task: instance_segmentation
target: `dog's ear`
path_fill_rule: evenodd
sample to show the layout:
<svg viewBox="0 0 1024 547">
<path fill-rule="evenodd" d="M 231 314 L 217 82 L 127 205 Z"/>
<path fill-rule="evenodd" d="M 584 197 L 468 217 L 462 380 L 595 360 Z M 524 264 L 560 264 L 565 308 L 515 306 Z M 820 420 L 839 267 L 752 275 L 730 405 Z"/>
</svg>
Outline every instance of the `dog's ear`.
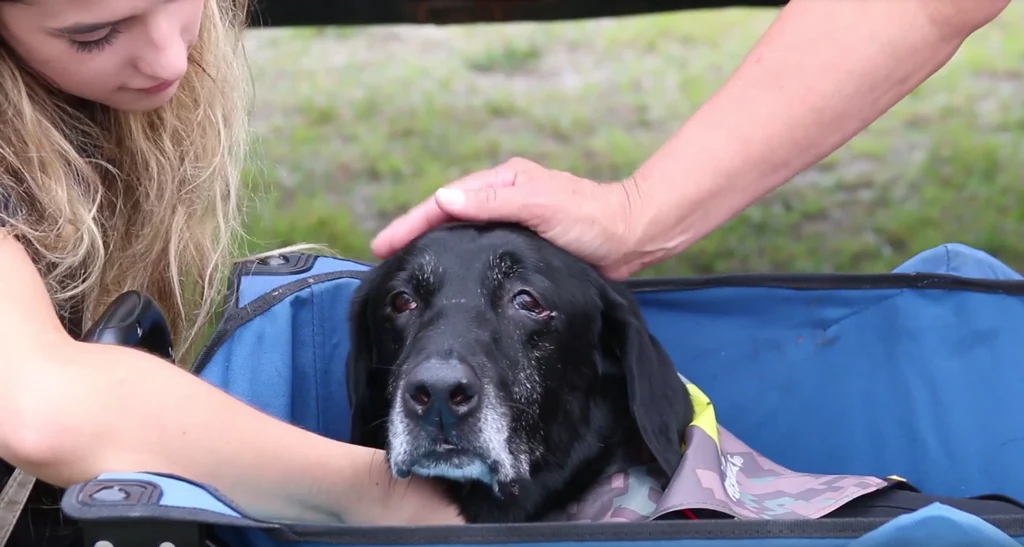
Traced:
<svg viewBox="0 0 1024 547">
<path fill-rule="evenodd" d="M 627 386 L 629 403 L 633 417 L 648 448 L 659 464 L 670 477 L 674 474 L 681 460 L 685 432 L 692 420 L 694 413 L 692 401 L 670 357 L 656 338 L 650 333 L 639 306 L 627 287 L 621 283 L 603 282 L 602 346 L 607 357 L 617 360 L 621 364 Z"/>
<path fill-rule="evenodd" d="M 373 415 L 374 411 L 372 403 L 367 397 L 371 371 L 377 363 L 378 357 L 373 341 L 372 319 L 369 308 L 369 301 L 373 288 L 375 275 L 371 271 L 364 274 L 352 296 L 348 318 L 350 347 L 347 359 L 347 389 L 351 414 L 350 443 L 365 446 L 374 446 L 374 437 L 369 430 L 376 419 Z"/>
</svg>

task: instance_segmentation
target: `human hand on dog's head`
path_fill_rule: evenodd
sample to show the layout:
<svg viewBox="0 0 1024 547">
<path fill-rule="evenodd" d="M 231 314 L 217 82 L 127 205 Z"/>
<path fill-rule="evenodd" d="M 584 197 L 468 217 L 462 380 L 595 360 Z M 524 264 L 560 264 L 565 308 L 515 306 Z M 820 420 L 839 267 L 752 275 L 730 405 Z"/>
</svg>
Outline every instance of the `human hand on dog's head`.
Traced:
<svg viewBox="0 0 1024 547">
<path fill-rule="evenodd" d="M 551 170 L 525 159 L 515 158 L 493 168 L 473 173 L 438 190 L 433 195 L 393 221 L 375 237 L 371 245 L 373 252 L 380 258 L 388 257 L 420 235 L 441 224 L 455 220 L 485 222 L 508 222 L 522 224 L 546 239 L 592 264 L 609 278 L 622 280 L 646 265 L 651 261 L 637 251 L 640 201 L 631 182 L 599 183 L 564 172 Z"/>
</svg>

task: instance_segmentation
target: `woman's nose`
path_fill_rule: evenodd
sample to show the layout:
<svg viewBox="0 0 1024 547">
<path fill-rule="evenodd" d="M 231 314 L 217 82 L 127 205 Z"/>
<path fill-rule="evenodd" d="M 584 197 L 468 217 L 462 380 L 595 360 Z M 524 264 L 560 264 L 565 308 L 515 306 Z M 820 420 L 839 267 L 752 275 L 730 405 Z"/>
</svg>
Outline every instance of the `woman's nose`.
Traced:
<svg viewBox="0 0 1024 547">
<path fill-rule="evenodd" d="M 148 77 L 161 81 L 175 81 L 183 77 L 188 67 L 188 44 L 179 31 L 169 25 L 151 25 L 147 30 L 147 38 L 137 52 L 137 67 L 139 71 Z"/>
</svg>

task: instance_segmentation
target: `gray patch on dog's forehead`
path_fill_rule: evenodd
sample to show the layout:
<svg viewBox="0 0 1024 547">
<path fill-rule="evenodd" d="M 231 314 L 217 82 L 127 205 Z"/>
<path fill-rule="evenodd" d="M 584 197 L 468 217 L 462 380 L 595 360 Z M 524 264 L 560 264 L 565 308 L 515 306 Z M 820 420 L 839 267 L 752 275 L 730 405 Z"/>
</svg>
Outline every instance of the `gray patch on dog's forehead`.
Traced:
<svg viewBox="0 0 1024 547">
<path fill-rule="evenodd" d="M 520 267 L 512 257 L 508 253 L 502 252 L 503 253 L 491 254 L 489 261 L 489 271 L 496 281 L 507 279 L 519 272 Z"/>
<path fill-rule="evenodd" d="M 443 267 L 432 253 L 426 252 L 415 264 L 413 270 L 413 275 L 420 281 L 427 284 L 432 285 L 436 284 L 436 279 L 440 277 L 443 273 Z"/>
</svg>

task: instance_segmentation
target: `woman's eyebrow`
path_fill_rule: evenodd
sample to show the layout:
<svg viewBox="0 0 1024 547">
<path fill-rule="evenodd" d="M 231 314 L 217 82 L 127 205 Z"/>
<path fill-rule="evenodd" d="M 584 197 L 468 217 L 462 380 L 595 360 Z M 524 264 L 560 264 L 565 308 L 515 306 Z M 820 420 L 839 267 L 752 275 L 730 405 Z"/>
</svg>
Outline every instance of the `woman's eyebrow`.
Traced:
<svg viewBox="0 0 1024 547">
<path fill-rule="evenodd" d="M 76 35 L 92 33 L 122 23 L 130 18 L 123 18 L 118 20 L 106 22 L 82 23 L 75 23 L 55 29 L 55 32 L 66 35 Z"/>
</svg>

